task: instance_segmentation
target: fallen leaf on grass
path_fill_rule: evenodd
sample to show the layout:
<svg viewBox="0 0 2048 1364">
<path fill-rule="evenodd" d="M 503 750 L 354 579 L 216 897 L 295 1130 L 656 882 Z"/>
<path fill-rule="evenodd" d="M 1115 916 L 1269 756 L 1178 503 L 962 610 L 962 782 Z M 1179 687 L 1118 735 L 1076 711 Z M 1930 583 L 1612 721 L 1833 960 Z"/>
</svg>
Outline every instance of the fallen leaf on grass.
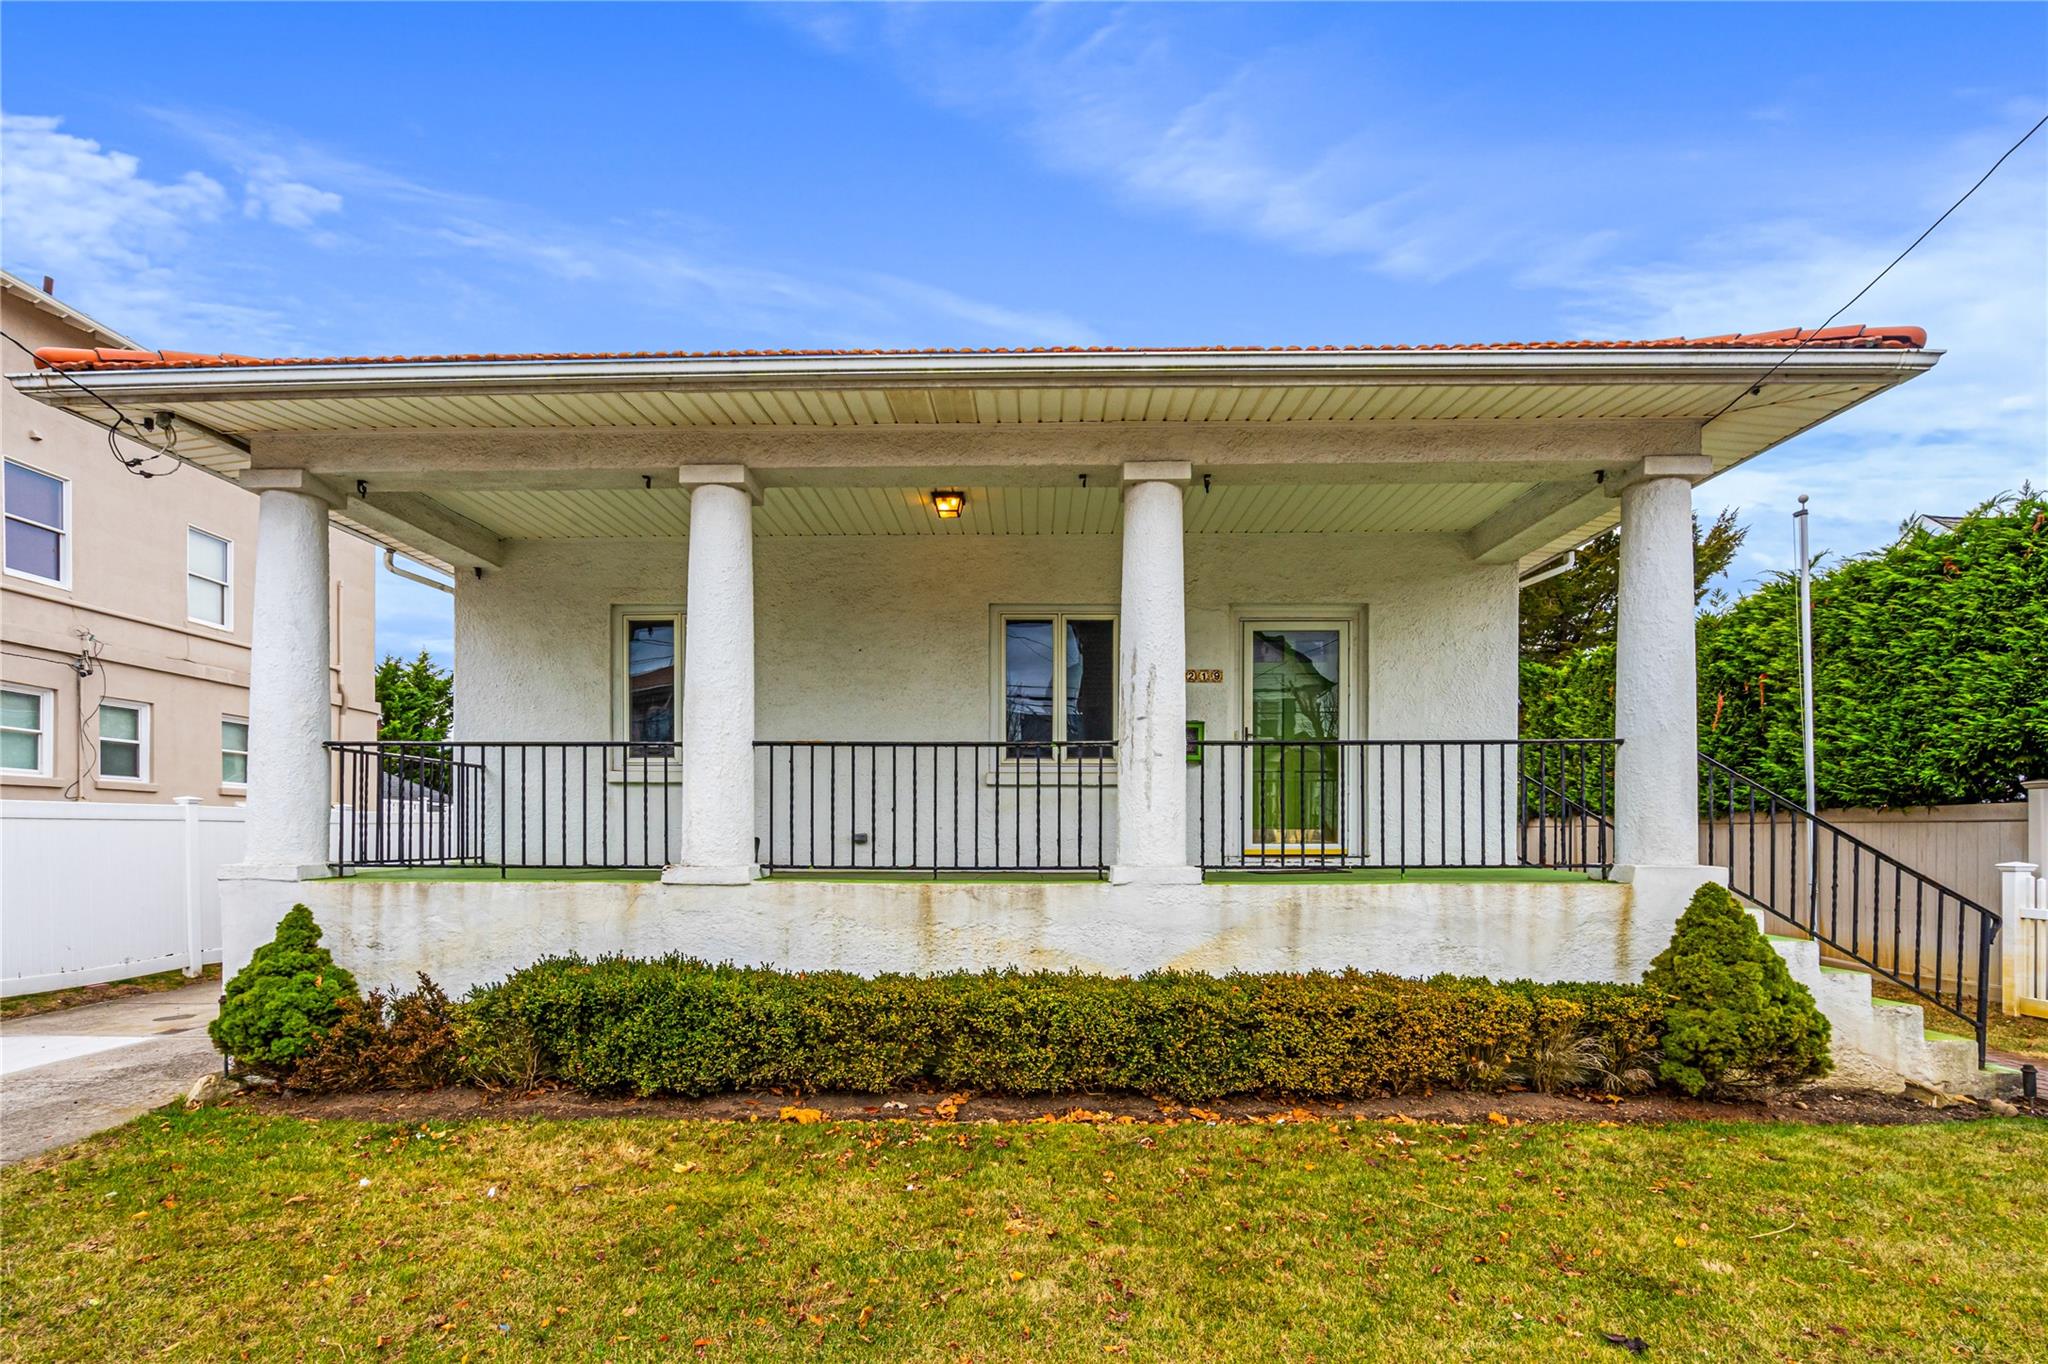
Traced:
<svg viewBox="0 0 2048 1364">
<path fill-rule="evenodd" d="M 782 1106 L 779 1111 L 779 1118 L 783 1121 L 806 1125 L 817 1124 L 825 1121 L 825 1116 L 820 1109 L 795 1106 Z"/>
</svg>

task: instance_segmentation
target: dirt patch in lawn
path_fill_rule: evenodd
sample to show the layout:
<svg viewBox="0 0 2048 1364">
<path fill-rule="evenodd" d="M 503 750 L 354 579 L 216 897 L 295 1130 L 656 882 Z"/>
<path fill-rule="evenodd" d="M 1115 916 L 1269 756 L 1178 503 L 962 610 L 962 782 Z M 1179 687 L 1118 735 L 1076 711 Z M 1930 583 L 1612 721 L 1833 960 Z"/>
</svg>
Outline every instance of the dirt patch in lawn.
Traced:
<svg viewBox="0 0 2048 1364">
<path fill-rule="evenodd" d="M 1233 1099 L 1189 1106 L 1132 1094 L 1045 1096 L 966 1095 L 914 1090 L 886 1094 L 742 1092 L 694 1099 L 593 1097 L 570 1089 L 544 1089 L 522 1096 L 497 1096 L 466 1087 L 427 1091 L 378 1091 L 328 1095 L 252 1092 L 231 1102 L 298 1117 L 400 1122 L 479 1118 L 585 1119 L 630 1117 L 707 1121 L 779 1121 L 784 1108 L 815 1110 L 827 1121 L 902 1119 L 942 1122 L 1070 1120 L 1116 1122 L 1205 1121 L 1257 1123 L 1400 1118 L 1436 1122 L 1612 1122 L 1628 1124 L 1734 1121 L 1891 1125 L 1966 1121 L 1989 1114 L 1968 1102 L 1934 1109 L 1907 1097 L 1813 1089 L 1758 1102 L 1722 1103 L 1653 1094 L 1616 1100 L 1600 1096 L 1450 1092 L 1421 1096 L 1328 1103 Z M 2048 1118 L 2048 1104 L 2021 1105 L 2021 1113 Z"/>
</svg>

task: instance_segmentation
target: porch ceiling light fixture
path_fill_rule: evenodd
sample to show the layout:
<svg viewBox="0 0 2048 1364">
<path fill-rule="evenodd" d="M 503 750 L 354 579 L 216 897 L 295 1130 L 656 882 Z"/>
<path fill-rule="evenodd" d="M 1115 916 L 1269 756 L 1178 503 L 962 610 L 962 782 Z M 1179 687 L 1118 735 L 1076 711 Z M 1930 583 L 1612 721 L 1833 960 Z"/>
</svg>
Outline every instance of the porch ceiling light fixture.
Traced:
<svg viewBox="0 0 2048 1364">
<path fill-rule="evenodd" d="M 934 510 L 940 519 L 958 519 L 962 514 L 965 502 L 965 494 L 958 490 L 933 490 L 930 494 Z"/>
</svg>

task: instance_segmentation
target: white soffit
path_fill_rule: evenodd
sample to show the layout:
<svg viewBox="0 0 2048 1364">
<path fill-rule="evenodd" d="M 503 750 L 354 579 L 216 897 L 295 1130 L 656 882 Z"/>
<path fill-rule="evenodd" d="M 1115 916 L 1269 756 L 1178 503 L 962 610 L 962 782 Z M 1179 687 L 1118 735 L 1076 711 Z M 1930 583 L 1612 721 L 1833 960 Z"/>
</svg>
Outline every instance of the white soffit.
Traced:
<svg viewBox="0 0 2048 1364">
<path fill-rule="evenodd" d="M 1036 355 L 643 362 L 421 362 L 91 372 L 82 379 L 136 417 L 168 408 L 184 419 L 179 452 L 207 469 L 232 476 L 247 466 L 246 443 L 270 433 L 538 429 L 808 429 L 1075 424 L 1294 426 L 1653 420 L 1705 421 L 1701 447 L 1720 471 L 1932 367 L 1940 352 L 1924 350 L 1669 349 L 1489 352 Z M 970 489 L 969 513 L 956 523 L 937 523 L 916 489 L 773 489 L 756 519 L 761 535 L 847 534 L 1108 533 L 1117 528 L 1114 490 Z M 1219 489 L 1189 498 L 1189 531 L 1462 531 L 1506 504 L 1524 485 Z M 680 491 L 474 492 L 438 495 L 459 512 L 509 538 L 645 537 L 678 534 L 688 521 Z M 91 416 L 96 402 L 49 371 L 12 377 L 17 387 Z M 1613 521 L 1605 506 L 1556 542 L 1567 548 Z M 1758 395 L 1746 391 L 1782 362 Z"/>
<path fill-rule="evenodd" d="M 754 518 L 761 537 L 1115 534 L 1120 528 L 1119 488 L 965 487 L 966 508 L 956 521 L 937 518 L 924 487 L 769 487 Z M 1528 490 L 1524 483 L 1457 484 L 1217 485 L 1205 492 L 1198 484 L 1187 491 L 1185 521 L 1188 533 L 1445 533 L 1466 531 Z M 688 528 L 688 494 L 681 489 L 654 489 L 441 492 L 435 498 L 444 506 L 507 539 L 630 539 L 680 537 Z"/>
</svg>

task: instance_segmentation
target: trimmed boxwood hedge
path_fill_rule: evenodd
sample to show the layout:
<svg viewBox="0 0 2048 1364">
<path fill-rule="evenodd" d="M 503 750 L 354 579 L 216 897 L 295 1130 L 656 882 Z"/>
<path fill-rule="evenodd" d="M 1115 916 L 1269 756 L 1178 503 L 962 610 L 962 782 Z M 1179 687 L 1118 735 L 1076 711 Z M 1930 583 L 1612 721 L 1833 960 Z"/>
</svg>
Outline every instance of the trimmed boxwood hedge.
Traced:
<svg viewBox="0 0 2048 1364">
<path fill-rule="evenodd" d="M 546 959 L 472 995 L 461 1009 L 470 1073 L 479 1080 L 553 1079 L 595 1092 L 689 1096 L 766 1086 L 875 1092 L 920 1083 L 1023 1095 L 1128 1089 L 1193 1101 L 1256 1092 L 1342 1097 L 1495 1086 L 1516 1075 L 1543 1089 L 1597 1080 L 1624 1087 L 1655 1058 L 1666 1006 L 1664 995 L 1640 986 L 1503 982 L 1446 976 L 1420 980 L 1357 971 L 1225 975 L 1160 972 L 1136 978 L 1017 971 L 867 978 L 840 972 L 795 973 L 712 965 L 684 957 L 652 959 Z"/>
</svg>

